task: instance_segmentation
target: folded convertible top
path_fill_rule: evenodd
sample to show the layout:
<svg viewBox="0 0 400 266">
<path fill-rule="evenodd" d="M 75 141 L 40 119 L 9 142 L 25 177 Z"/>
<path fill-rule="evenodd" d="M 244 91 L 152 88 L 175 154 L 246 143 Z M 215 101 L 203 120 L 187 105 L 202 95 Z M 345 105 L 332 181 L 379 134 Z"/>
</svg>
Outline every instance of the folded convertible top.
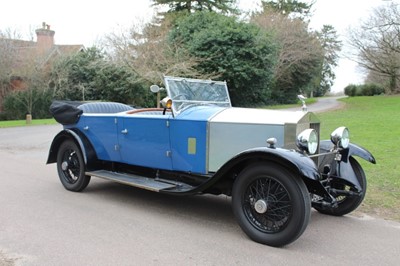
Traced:
<svg viewBox="0 0 400 266">
<path fill-rule="evenodd" d="M 50 111 L 53 116 L 57 122 L 63 125 L 76 124 L 79 120 L 80 117 L 83 112 L 83 110 L 78 108 L 77 106 L 81 104 L 81 102 L 71 102 L 59 101 L 55 101 L 51 104 L 50 109 Z"/>
</svg>

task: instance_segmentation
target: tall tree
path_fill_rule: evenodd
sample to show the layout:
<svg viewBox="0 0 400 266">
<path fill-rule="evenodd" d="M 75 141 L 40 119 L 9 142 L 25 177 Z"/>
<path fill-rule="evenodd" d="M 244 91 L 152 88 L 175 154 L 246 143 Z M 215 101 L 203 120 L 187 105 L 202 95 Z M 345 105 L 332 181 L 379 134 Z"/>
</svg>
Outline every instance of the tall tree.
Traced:
<svg viewBox="0 0 400 266">
<path fill-rule="evenodd" d="M 169 5 L 169 12 L 174 12 L 185 11 L 190 13 L 194 11 L 215 11 L 225 13 L 235 13 L 237 10 L 235 5 L 236 5 L 237 0 L 153 0 L 154 5 L 158 6 L 163 5 Z"/>
<path fill-rule="evenodd" d="M 224 80 L 228 82 L 231 97 L 233 104 L 237 106 L 254 105 L 258 105 L 265 104 L 270 98 L 270 87 L 275 61 L 275 46 L 270 36 L 254 25 L 238 21 L 234 18 L 211 12 L 197 12 L 189 16 L 183 17 L 177 21 L 177 25 L 171 33 L 170 38 L 171 42 L 176 43 L 180 43 L 183 48 L 198 58 L 207 59 L 200 62 L 196 67 L 201 73 L 218 75 L 220 80 Z"/>
<path fill-rule="evenodd" d="M 339 39 L 336 31 L 332 25 L 324 25 L 320 32 L 316 33 L 323 49 L 324 57 L 320 76 L 318 79 L 319 86 L 316 86 L 314 92 L 314 96 L 323 96 L 326 92 L 330 91 L 336 77 L 335 75 L 334 68 L 338 65 L 339 53 L 341 51 L 342 43 Z"/>
<path fill-rule="evenodd" d="M 353 47 L 355 51 L 352 55 L 352 59 L 358 63 L 363 68 L 370 72 L 374 72 L 371 76 L 383 77 L 386 81 L 389 93 L 400 93 L 400 37 L 400 5 L 392 3 L 376 8 L 373 12 L 370 17 L 363 21 L 359 27 L 355 28 L 354 27 L 349 30 L 349 44 Z"/>
<path fill-rule="evenodd" d="M 5 100 L 12 90 L 10 84 L 12 80 L 16 81 L 22 85 L 19 87 L 25 91 L 15 98 L 22 110 L 24 114 L 33 112 L 37 103 L 40 102 L 42 96 L 48 88 L 49 74 L 47 61 L 48 55 L 38 52 L 32 44 L 32 42 L 20 40 L 22 36 L 17 32 L 9 29 L 4 32 L 0 32 L 0 89 L 0 100 L 4 99 Z"/>
<path fill-rule="evenodd" d="M 293 15 L 297 17 L 303 18 L 307 17 L 311 15 L 311 9 L 314 3 L 314 1 L 308 4 L 303 2 L 304 1 L 290 0 L 262 0 L 262 6 L 264 11 L 270 12 L 272 11 L 280 13 L 287 16 L 292 15 Z"/>
<path fill-rule="evenodd" d="M 10 79 L 12 75 L 13 67 L 17 59 L 17 48 L 16 44 L 14 40 L 20 39 L 20 34 L 10 29 L 3 30 L 5 31 L 0 31 L 0 112 L 2 109 L 2 104 L 3 100 L 10 90 Z"/>
<path fill-rule="evenodd" d="M 299 18 L 292 19 L 287 16 L 277 12 L 271 11 L 264 11 L 253 16 L 251 22 L 257 25 L 265 31 L 273 33 L 278 46 L 278 61 L 274 68 L 274 82 L 272 88 L 272 96 L 275 101 L 279 103 L 291 103 L 296 101 L 298 93 L 307 93 L 312 90 L 315 85 L 315 78 L 320 76 L 324 56 L 321 44 L 313 33 L 308 32 L 308 24 Z"/>
</svg>

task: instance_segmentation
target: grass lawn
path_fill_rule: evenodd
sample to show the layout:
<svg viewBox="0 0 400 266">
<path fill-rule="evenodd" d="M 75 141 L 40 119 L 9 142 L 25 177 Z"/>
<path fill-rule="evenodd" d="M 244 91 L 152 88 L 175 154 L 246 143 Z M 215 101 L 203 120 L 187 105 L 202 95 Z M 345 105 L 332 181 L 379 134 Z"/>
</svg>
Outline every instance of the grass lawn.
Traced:
<svg viewBox="0 0 400 266">
<path fill-rule="evenodd" d="M 375 96 L 373 97 L 356 97 L 341 99 L 346 105 L 344 109 L 317 114 L 321 121 L 321 138 L 329 138 L 329 134 L 338 126 L 343 125 L 349 128 L 351 142 L 355 143 L 369 150 L 374 156 L 377 162 L 376 166 L 361 159 L 359 161 L 363 167 L 367 177 L 368 187 L 366 197 L 362 205 L 358 210 L 372 215 L 395 220 L 400 221 L 400 162 L 399 158 L 400 142 L 400 96 Z"/>
<path fill-rule="evenodd" d="M 26 124 L 26 120 L 16 120 L 4 121 L 0 121 L 0 128 L 11 127 L 23 126 L 42 125 L 46 125 L 57 124 L 57 122 L 53 119 L 36 119 L 38 120 L 33 119 L 31 124 Z"/>
<path fill-rule="evenodd" d="M 301 108 L 302 104 L 300 100 L 296 102 L 298 103 L 293 104 L 279 105 L 265 106 L 261 108 L 274 109 L 283 109 L 297 107 Z M 311 104 L 316 102 L 318 100 L 315 98 L 309 98 L 305 100 L 305 102 L 307 106 Z"/>
</svg>

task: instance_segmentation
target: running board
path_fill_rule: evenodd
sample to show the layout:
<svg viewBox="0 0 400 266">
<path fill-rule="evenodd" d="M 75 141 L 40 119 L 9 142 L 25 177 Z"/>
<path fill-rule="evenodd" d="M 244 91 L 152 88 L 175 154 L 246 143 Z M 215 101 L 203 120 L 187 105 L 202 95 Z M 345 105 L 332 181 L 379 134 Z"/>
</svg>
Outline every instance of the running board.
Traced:
<svg viewBox="0 0 400 266">
<path fill-rule="evenodd" d="M 152 191 L 158 192 L 161 190 L 174 188 L 177 186 L 171 183 L 161 182 L 154 179 L 132 174 L 120 173 L 110 171 L 102 170 L 98 170 L 96 171 L 86 172 L 85 175 L 93 176 L 120 183 L 127 185 L 136 187 Z"/>
</svg>

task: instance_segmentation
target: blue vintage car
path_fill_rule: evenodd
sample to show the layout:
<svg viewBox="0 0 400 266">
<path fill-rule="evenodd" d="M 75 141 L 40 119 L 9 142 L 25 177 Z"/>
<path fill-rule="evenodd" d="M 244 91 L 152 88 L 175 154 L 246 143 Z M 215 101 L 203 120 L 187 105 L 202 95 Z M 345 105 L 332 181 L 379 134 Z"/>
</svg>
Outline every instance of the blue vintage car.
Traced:
<svg viewBox="0 0 400 266">
<path fill-rule="evenodd" d="M 232 209 L 239 225 L 252 240 L 271 246 L 280 246 L 288 244 L 295 240 L 303 233 L 309 222 L 311 206 L 321 213 L 340 216 L 351 212 L 361 204 L 366 192 L 366 177 L 355 156 L 375 164 L 375 159 L 369 151 L 349 142 L 349 130 L 343 126 L 335 129 L 328 140 L 319 140 L 320 122 L 314 114 L 305 110 L 295 112 L 259 109 L 236 108 L 231 106 L 226 82 L 171 77 L 164 77 L 167 97 L 161 101 L 163 107 L 138 109 L 123 104 L 111 102 L 93 102 L 77 105 L 57 102 L 53 103 L 51 110 L 55 118 L 64 125 L 64 129 L 56 135 L 51 145 L 47 163 L 56 163 L 60 181 L 68 191 L 83 191 L 93 176 L 161 193 L 185 195 L 193 195 L 207 193 L 232 196 Z M 151 86 L 152 92 L 159 92 L 159 86 Z"/>
</svg>

